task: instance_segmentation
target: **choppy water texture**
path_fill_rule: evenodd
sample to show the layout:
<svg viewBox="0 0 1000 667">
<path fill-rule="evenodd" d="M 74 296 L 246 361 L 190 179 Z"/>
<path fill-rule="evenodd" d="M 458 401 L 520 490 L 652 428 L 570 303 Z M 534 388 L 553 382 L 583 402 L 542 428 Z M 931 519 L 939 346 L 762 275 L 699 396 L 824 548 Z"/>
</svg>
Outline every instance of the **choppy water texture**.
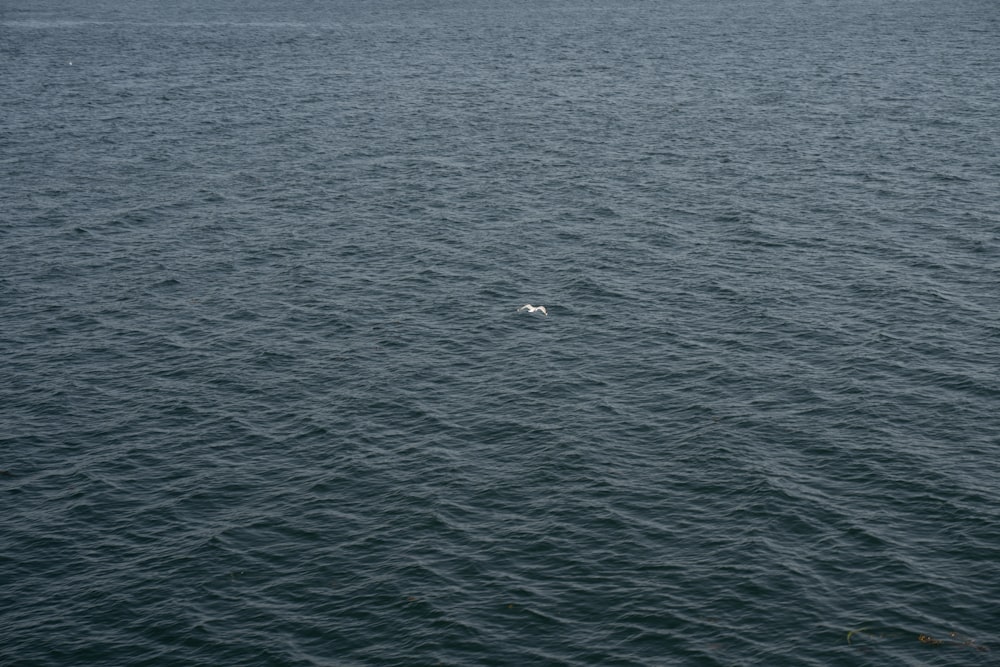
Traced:
<svg viewBox="0 0 1000 667">
<path fill-rule="evenodd" d="M 1000 657 L 1000 140 L 1000 5 L 990 0 L 885 0 L 358 2 L 68 3 L 9 0 L 0 9 L 0 370 L 0 663 L 7 665 L 986 665 Z M 548 307 L 549 317 L 514 312 L 524 302 Z"/>
</svg>

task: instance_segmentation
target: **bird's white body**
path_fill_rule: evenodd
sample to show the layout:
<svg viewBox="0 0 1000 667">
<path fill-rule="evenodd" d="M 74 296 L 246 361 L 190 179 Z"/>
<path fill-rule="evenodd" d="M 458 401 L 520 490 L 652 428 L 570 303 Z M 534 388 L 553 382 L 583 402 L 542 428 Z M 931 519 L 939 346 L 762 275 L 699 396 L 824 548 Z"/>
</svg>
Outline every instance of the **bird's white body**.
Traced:
<svg viewBox="0 0 1000 667">
<path fill-rule="evenodd" d="M 539 311 L 544 315 L 547 316 L 547 312 L 545 306 L 533 306 L 530 304 L 526 304 L 517 309 L 517 312 L 521 312 L 526 311 L 532 313 Z"/>
</svg>

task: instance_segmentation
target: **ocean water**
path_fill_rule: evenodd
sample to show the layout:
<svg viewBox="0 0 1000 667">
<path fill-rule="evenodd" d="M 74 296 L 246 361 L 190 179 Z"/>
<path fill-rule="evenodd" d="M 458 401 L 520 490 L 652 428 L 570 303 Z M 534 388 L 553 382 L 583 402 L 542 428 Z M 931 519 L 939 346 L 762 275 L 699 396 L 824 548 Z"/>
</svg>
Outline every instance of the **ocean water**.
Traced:
<svg viewBox="0 0 1000 667">
<path fill-rule="evenodd" d="M 726 665 L 989 665 L 1000 657 L 1000 8 L 993 0 L 672 0 L 153 2 L 5 0 L 0 11 L 0 665 Z M 547 306 L 548 316 L 515 312 L 524 303 Z"/>
</svg>

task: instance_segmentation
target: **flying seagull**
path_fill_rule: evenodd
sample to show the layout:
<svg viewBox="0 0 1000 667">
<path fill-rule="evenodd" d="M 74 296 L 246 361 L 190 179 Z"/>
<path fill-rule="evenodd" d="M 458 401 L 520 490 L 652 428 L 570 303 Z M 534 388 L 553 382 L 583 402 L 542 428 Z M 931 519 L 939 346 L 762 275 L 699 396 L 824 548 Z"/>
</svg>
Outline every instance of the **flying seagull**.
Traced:
<svg viewBox="0 0 1000 667">
<path fill-rule="evenodd" d="M 530 314 L 536 311 L 540 311 L 543 315 L 547 316 L 547 312 L 545 306 L 533 306 L 530 304 L 526 304 L 517 309 L 517 312 L 521 312 L 527 310 Z"/>
</svg>

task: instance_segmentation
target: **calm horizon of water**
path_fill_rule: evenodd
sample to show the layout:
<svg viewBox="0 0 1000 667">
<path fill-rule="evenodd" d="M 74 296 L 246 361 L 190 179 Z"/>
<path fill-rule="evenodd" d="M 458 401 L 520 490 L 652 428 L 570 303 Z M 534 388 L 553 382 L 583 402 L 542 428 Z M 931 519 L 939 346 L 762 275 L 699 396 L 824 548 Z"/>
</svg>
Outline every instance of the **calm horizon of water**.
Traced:
<svg viewBox="0 0 1000 667">
<path fill-rule="evenodd" d="M 13 3 L 0 7 L 0 249 L 0 494 L 0 663 L 7 665 L 989 665 L 1000 652 L 1000 149 L 1000 6 L 983 0 L 672 2 L 604 1 L 210 3 Z M 525 303 L 546 306 L 548 316 L 516 312 Z"/>
</svg>

